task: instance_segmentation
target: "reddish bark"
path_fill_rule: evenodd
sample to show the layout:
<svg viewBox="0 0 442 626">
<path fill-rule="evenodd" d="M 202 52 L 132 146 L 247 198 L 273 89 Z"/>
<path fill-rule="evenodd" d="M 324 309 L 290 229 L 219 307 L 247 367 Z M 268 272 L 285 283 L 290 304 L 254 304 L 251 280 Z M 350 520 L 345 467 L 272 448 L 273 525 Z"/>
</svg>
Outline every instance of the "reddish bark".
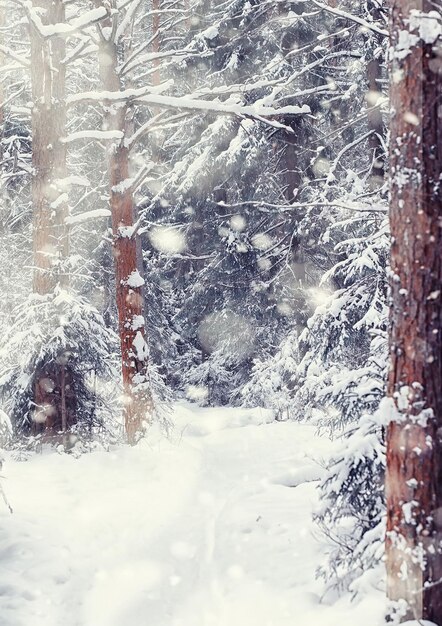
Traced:
<svg viewBox="0 0 442 626">
<path fill-rule="evenodd" d="M 109 147 L 108 163 L 110 184 L 110 207 L 112 215 L 112 221 L 116 284 L 116 299 L 122 360 L 122 376 L 125 399 L 124 413 L 126 433 L 129 443 L 135 443 L 138 434 L 142 429 L 144 421 L 149 418 L 153 410 L 152 399 L 148 383 L 148 360 L 144 311 L 143 281 L 141 277 L 143 272 L 139 249 L 136 236 L 132 232 L 135 221 L 135 207 L 132 188 L 130 182 L 130 170 L 129 151 L 122 139 L 114 142 Z M 103 87 L 106 91 L 117 92 L 123 90 L 118 70 L 117 45 L 112 41 L 102 40 L 100 52 L 100 70 Z M 105 129 L 120 131 L 126 136 L 131 126 L 130 119 L 131 112 L 128 106 L 114 105 L 110 101 L 105 103 Z"/>
<path fill-rule="evenodd" d="M 391 70 L 391 175 L 392 179 L 390 216 L 392 236 L 391 264 L 392 280 L 391 334 L 390 338 L 391 364 L 388 385 L 388 394 L 394 404 L 394 414 L 387 433 L 387 466 L 386 487 L 387 509 L 387 582 L 389 598 L 394 601 L 405 600 L 408 606 L 406 619 L 427 619 L 442 626 L 442 394 L 442 198 L 440 182 L 442 170 L 442 138 L 440 122 L 441 88 L 440 61 L 432 46 L 419 39 L 407 50 L 400 52 L 397 46 L 399 33 L 409 29 L 408 20 L 412 9 L 429 12 L 435 4 L 420 0 L 394 0 L 392 4 L 391 33 L 395 54 Z"/>
</svg>

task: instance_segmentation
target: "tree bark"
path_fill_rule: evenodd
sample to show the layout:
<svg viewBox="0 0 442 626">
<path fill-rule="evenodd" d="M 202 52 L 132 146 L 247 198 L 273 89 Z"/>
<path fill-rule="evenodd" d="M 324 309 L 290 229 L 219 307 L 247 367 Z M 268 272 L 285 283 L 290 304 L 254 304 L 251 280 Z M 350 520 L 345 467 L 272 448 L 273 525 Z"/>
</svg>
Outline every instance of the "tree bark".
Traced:
<svg viewBox="0 0 442 626">
<path fill-rule="evenodd" d="M 160 49 L 160 0 L 152 0 L 152 8 L 153 12 L 152 25 L 152 53 L 159 53 Z M 160 84 L 160 59 L 156 57 L 153 61 L 154 71 L 152 75 L 152 83 L 155 87 Z"/>
<path fill-rule="evenodd" d="M 114 105 L 110 101 L 105 104 L 105 118 L 104 123 L 106 130 L 120 131 L 124 137 L 112 142 L 108 151 L 108 163 L 110 186 L 110 207 L 112 215 L 113 243 L 116 283 L 116 300 L 118 315 L 122 362 L 122 376 L 124 392 L 124 415 L 126 434 L 129 442 L 133 444 L 142 430 L 144 421 L 151 417 L 153 410 L 153 406 L 148 377 L 148 354 L 144 313 L 143 278 L 143 271 L 137 238 L 133 233 L 136 209 L 130 179 L 130 167 L 129 150 L 124 142 L 131 125 L 131 111 L 128 106 Z M 123 86 L 117 69 L 119 64 L 117 45 L 112 39 L 108 40 L 103 37 L 100 46 L 100 71 L 103 87 L 106 91 L 117 92 L 122 90 Z"/>
<path fill-rule="evenodd" d="M 45 295 L 52 292 L 58 283 L 67 284 L 67 277 L 61 261 L 68 255 L 68 244 L 67 229 L 64 223 L 67 213 L 67 201 L 63 186 L 58 182 L 66 177 L 66 147 L 62 140 L 66 133 L 65 76 L 65 66 L 62 62 L 65 55 L 65 42 L 61 37 L 43 38 L 31 23 L 31 74 L 33 106 L 32 111 L 32 159 L 34 172 L 32 179 L 34 270 L 33 288 L 35 293 Z M 60 0 L 41 0 L 39 6 L 45 11 L 41 19 L 47 24 L 53 24 L 65 21 L 64 3 Z"/>
<path fill-rule="evenodd" d="M 440 59 L 429 35 L 422 35 L 410 25 L 410 10 L 428 13 L 436 8 L 434 2 L 418 0 L 391 0 L 391 34 L 394 56 L 391 69 L 391 201 L 390 216 L 392 236 L 391 261 L 391 280 L 392 296 L 390 345 L 391 363 L 388 385 L 388 394 L 393 412 L 387 433 L 387 466 L 386 487 L 387 509 L 387 590 L 390 600 L 407 602 L 405 619 L 427 619 L 442 626 L 442 309 L 442 196 L 441 192 L 442 150 L 440 118 L 441 88 Z"/>
<path fill-rule="evenodd" d="M 32 107 L 32 153 L 33 173 L 31 186 L 33 209 L 33 247 L 34 261 L 33 292 L 41 296 L 50 296 L 59 287 L 67 288 L 69 279 L 65 264 L 69 250 L 68 231 L 65 222 L 68 211 L 67 197 L 63 180 L 67 176 L 66 159 L 66 147 L 62 140 L 66 133 L 65 70 L 64 60 L 66 48 L 64 39 L 60 37 L 44 38 L 30 20 Z M 35 409 L 32 429 L 34 433 L 43 432 L 49 436 L 67 428 L 66 406 L 59 399 L 66 399 L 67 385 L 71 378 L 65 375 L 57 362 L 37 363 L 34 384 L 34 400 Z M 65 23 L 65 9 L 62 0 L 40 0 L 41 19 L 44 24 Z M 72 413 L 71 422 L 76 419 Z"/>
</svg>

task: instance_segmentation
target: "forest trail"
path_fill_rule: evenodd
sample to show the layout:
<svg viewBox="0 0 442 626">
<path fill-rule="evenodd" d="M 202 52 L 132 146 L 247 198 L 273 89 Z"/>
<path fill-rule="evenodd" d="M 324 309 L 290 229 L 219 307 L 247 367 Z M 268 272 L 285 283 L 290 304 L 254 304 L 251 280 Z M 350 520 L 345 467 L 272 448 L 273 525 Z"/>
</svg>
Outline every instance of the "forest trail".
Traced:
<svg viewBox="0 0 442 626">
<path fill-rule="evenodd" d="M 0 625 L 5 626 L 351 626 L 377 626 L 382 624 L 383 593 L 374 591 L 356 605 L 347 596 L 332 604 L 321 602 L 322 586 L 313 573 L 324 558 L 323 541 L 311 521 L 311 511 L 316 502 L 315 482 L 321 475 L 320 460 L 330 445 L 327 439 L 318 437 L 313 426 L 290 423 L 266 423 L 266 413 L 258 410 L 206 409 L 177 405 L 173 418 L 175 427 L 170 440 L 154 436 L 134 448 L 122 447 L 109 452 L 94 452 L 75 459 L 70 455 L 53 453 L 33 456 L 28 462 L 6 461 L 3 484 L 14 511 L 13 516 L 0 504 Z"/>
</svg>

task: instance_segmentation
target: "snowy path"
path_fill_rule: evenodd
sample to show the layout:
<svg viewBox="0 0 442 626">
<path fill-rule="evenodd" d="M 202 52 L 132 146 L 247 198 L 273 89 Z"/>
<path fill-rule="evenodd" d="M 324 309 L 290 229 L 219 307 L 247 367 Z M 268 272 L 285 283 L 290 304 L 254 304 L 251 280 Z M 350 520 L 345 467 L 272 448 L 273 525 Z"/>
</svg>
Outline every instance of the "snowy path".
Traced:
<svg viewBox="0 0 442 626">
<path fill-rule="evenodd" d="M 7 461 L 4 484 L 14 510 L 13 516 L 0 507 L 0 626 L 348 626 L 377 626 L 382 624 L 382 597 L 379 593 L 353 606 L 346 597 L 332 606 L 320 603 L 321 583 L 314 580 L 314 571 L 323 557 L 321 542 L 311 522 L 311 510 L 316 498 L 314 486 L 321 470 L 314 459 L 326 453 L 327 441 L 315 436 L 313 427 L 291 423 L 267 424 L 261 412 L 228 409 L 204 410 L 180 406 L 175 413 L 175 438 L 106 453 L 85 454 L 79 459 L 57 454 L 36 456 L 26 463 Z"/>
</svg>

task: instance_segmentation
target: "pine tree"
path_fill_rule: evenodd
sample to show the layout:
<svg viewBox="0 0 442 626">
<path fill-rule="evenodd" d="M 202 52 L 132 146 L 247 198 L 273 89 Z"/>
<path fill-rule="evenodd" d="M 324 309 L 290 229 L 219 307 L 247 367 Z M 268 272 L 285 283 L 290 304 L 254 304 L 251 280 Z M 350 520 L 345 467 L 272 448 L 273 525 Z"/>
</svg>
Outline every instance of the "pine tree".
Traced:
<svg viewBox="0 0 442 626">
<path fill-rule="evenodd" d="M 294 260 L 301 260 L 299 294 L 294 305 L 299 314 L 291 317 L 291 329 L 275 351 L 265 358 L 256 360 L 251 381 L 243 390 L 248 405 L 261 404 L 272 409 L 279 418 L 308 419 L 337 440 L 320 487 L 321 504 L 314 517 L 329 538 L 329 554 L 320 571 L 332 585 L 357 590 L 358 582 L 382 557 L 384 501 L 383 488 L 385 453 L 382 438 L 384 420 L 378 408 L 384 393 L 387 350 L 387 287 L 386 270 L 389 241 L 388 225 L 386 219 L 386 187 L 383 177 L 385 157 L 385 134 L 382 115 L 385 35 L 383 24 L 385 16 L 380 6 L 349 6 L 344 3 L 313 3 L 323 11 L 320 16 L 322 51 L 319 59 L 312 61 L 307 51 L 305 64 L 314 63 L 316 73 L 326 75 L 335 92 L 314 99 L 315 120 L 310 131 L 312 139 L 310 165 L 291 203 L 292 235 L 296 245 Z M 362 23 L 367 26 L 362 30 L 357 25 Z"/>
</svg>

